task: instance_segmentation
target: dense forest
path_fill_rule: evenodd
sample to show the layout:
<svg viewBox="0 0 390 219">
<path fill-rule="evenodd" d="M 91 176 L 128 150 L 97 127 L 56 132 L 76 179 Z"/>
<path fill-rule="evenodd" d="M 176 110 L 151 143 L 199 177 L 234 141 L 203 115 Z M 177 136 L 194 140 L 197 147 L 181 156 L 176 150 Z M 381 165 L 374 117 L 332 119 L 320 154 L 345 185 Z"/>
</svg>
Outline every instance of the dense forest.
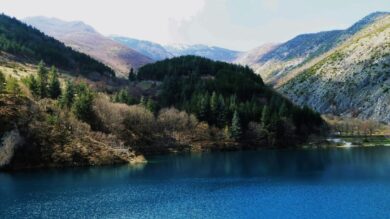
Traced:
<svg viewBox="0 0 390 219">
<path fill-rule="evenodd" d="M 54 65 L 64 70 L 70 71 L 76 74 L 82 74 L 86 75 L 90 73 L 98 73 L 110 77 L 114 77 L 114 71 L 103 64 L 82 53 L 77 52 L 51 37 L 47 36 L 38 30 L 14 18 L 9 17 L 1 13 L 0 18 L 0 50 L 19 57 L 24 57 L 28 61 L 37 63 L 42 60 L 49 65 Z"/>
<path fill-rule="evenodd" d="M 140 68 L 137 76 L 138 80 L 151 80 L 162 81 L 161 90 L 156 100 L 155 108 L 174 107 L 196 115 L 198 119 L 218 128 L 228 128 L 237 141 L 250 139 L 242 139 L 245 132 L 256 127 L 259 131 L 255 131 L 255 135 L 261 132 L 269 138 L 268 144 L 282 146 L 288 138 L 305 139 L 311 134 L 318 133 L 323 122 L 319 114 L 306 107 L 302 108 L 296 106 L 264 84 L 260 76 L 247 67 L 209 60 L 201 57 L 191 56 L 183 56 L 150 64 Z M 243 130 L 238 133 L 233 133 L 238 129 Z M 289 141 L 291 145 L 295 141 Z"/>
</svg>

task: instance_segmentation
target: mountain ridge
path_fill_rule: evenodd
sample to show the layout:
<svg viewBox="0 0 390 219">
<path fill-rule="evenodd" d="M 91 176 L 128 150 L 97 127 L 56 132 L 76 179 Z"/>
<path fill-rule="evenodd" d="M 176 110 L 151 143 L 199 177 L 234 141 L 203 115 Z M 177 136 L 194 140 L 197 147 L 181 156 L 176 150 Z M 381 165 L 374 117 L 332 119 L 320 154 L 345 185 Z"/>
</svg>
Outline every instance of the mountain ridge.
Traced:
<svg viewBox="0 0 390 219">
<path fill-rule="evenodd" d="M 24 20 L 24 22 L 46 33 L 63 42 L 74 49 L 89 55 L 94 58 L 106 64 L 116 71 L 117 75 L 122 77 L 126 77 L 131 68 L 138 68 L 145 64 L 152 62 L 150 58 L 110 39 L 97 32 L 94 28 L 80 21 L 65 21 L 55 18 L 49 18 L 40 16 L 42 17 L 30 17 Z"/>
</svg>

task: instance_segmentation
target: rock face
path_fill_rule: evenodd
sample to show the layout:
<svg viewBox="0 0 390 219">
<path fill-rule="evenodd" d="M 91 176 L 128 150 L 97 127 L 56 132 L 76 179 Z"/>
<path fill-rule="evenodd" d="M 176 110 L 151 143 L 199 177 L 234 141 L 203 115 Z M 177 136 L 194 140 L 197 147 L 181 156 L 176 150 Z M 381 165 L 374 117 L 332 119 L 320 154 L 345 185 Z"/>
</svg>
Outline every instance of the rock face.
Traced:
<svg viewBox="0 0 390 219">
<path fill-rule="evenodd" d="M 28 24 L 38 29 L 48 35 L 53 37 L 76 50 L 89 55 L 94 58 L 102 62 L 115 70 L 118 76 L 127 76 L 127 75 L 131 68 L 138 68 L 153 61 L 152 59 L 111 39 L 102 35 L 96 31 L 90 26 L 80 21 L 68 22 L 53 18 L 39 17 L 32 17 L 23 20 Z"/>
<path fill-rule="evenodd" d="M 372 119 L 386 122 L 390 122 L 390 15 L 383 13 L 378 13 L 366 18 L 359 23 L 365 26 L 361 29 L 359 25 L 355 25 L 346 31 L 353 34 L 323 55 L 306 63 L 293 71 L 289 72 L 290 76 L 276 82 L 277 89 L 286 95 L 294 102 L 301 105 L 307 105 L 322 113 L 330 113 L 338 115 L 357 117 L 365 119 Z"/>
<path fill-rule="evenodd" d="M 242 59 L 235 60 L 241 64 L 248 65 L 254 69 L 256 73 L 260 74 L 266 83 L 274 84 L 286 77 L 290 77 L 289 74 L 293 71 L 310 61 L 318 58 L 341 44 L 358 32 L 378 20 L 389 14 L 385 12 L 377 12 L 367 16 L 346 30 L 338 30 L 307 34 L 300 35 L 282 44 L 275 46 L 265 53 L 259 53 L 257 57 L 248 60 Z M 249 54 L 254 53 L 251 50 Z"/>
</svg>

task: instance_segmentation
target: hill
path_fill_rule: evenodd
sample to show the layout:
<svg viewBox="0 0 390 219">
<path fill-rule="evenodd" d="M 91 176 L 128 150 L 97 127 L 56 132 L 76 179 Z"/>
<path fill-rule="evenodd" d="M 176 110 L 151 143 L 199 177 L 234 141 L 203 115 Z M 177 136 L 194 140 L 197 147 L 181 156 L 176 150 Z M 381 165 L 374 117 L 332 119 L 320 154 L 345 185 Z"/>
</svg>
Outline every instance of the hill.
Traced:
<svg viewBox="0 0 390 219">
<path fill-rule="evenodd" d="M 317 58 L 338 46 L 345 41 L 364 28 L 390 14 L 386 12 L 377 12 L 369 15 L 359 21 L 349 28 L 344 30 L 337 30 L 321 32 L 317 33 L 300 35 L 288 41 L 277 46 L 266 53 L 260 53 L 258 57 L 250 60 L 238 61 L 240 64 L 249 65 L 256 71 L 254 72 L 261 74 L 264 79 L 267 83 L 273 84 L 284 77 L 288 76 L 290 72 L 310 61 Z"/>
<path fill-rule="evenodd" d="M 390 116 L 388 113 L 390 109 L 390 93 L 389 95 L 390 84 L 390 14 L 382 13 L 376 13 L 345 31 L 347 35 L 354 33 L 324 55 L 312 60 L 294 71 L 290 72 L 290 76 L 279 81 L 277 85 L 279 90 L 292 99 L 292 101 L 300 105 L 308 105 L 322 113 L 329 113 L 344 116 L 358 117 L 365 119 L 372 119 L 385 122 L 390 122 Z"/>
<path fill-rule="evenodd" d="M 235 117 L 238 121 L 243 133 L 249 134 L 251 132 L 256 133 L 257 137 L 242 138 L 243 141 L 252 142 L 251 145 L 262 144 L 258 142 L 253 144 L 253 139 L 264 138 L 272 138 L 266 142 L 270 145 L 284 145 L 283 140 L 288 138 L 305 139 L 308 135 L 318 132 L 322 124 L 321 117 L 307 108 L 299 108 L 264 84 L 260 76 L 256 75 L 250 68 L 238 65 L 219 62 L 196 56 L 183 56 L 146 65 L 139 69 L 137 80 L 146 80 L 161 81 L 160 90 L 155 98 L 158 108 L 173 106 L 177 108 L 196 115 L 199 120 L 204 121 L 211 125 L 221 128 L 227 127 L 233 131 Z M 260 130 L 265 131 L 262 136 Z M 273 133 L 272 136 L 264 133 Z M 294 140 L 289 141 L 293 145 Z"/>
<path fill-rule="evenodd" d="M 235 60 L 238 56 L 240 53 L 239 51 L 235 51 L 219 47 L 214 46 L 210 46 L 199 44 L 195 45 L 177 44 L 173 44 L 169 45 L 166 45 L 165 48 L 167 51 L 177 57 L 178 56 L 193 55 L 207 58 L 213 60 L 218 61 L 231 62 Z"/>
<path fill-rule="evenodd" d="M 36 29 L 29 26 L 15 19 L 2 14 L 0 17 L 0 46 L 1 56 L 3 63 L 10 59 L 17 60 L 17 62 L 37 63 L 42 60 L 49 65 L 54 65 L 62 69 L 91 78 L 98 79 L 102 76 L 110 78 L 114 76 L 114 72 L 108 67 L 84 54 L 75 51 L 55 39 L 44 34 Z"/>
<path fill-rule="evenodd" d="M 173 57 L 173 55 L 166 50 L 162 45 L 148 41 L 143 40 L 139 40 L 131 38 L 125 37 L 115 36 L 113 36 L 110 38 L 128 47 L 137 51 L 142 54 L 151 58 L 157 61 Z"/>
<path fill-rule="evenodd" d="M 40 17 L 31 17 L 24 20 L 24 22 L 33 26 L 50 36 L 51 36 L 71 47 L 76 50 L 89 55 L 94 58 L 109 66 L 116 71 L 117 75 L 122 77 L 127 76 L 131 68 L 138 68 L 143 65 L 152 62 L 152 59 L 138 52 L 112 40 L 108 37 L 103 36 L 90 26 L 80 21 L 68 22 L 54 18 Z"/>
</svg>

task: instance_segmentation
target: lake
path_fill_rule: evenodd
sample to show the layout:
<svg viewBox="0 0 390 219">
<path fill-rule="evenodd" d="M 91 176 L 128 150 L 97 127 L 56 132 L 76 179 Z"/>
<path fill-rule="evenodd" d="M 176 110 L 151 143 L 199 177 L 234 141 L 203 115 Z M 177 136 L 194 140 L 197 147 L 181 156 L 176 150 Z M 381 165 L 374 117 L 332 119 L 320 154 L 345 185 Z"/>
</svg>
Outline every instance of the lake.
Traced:
<svg viewBox="0 0 390 219">
<path fill-rule="evenodd" d="M 388 218 L 390 214 L 390 147 L 373 147 L 369 148 L 354 148 L 269 150 L 175 155 L 153 157 L 148 164 L 134 167 L 127 166 L 40 170 L 11 173 L 0 173 L 0 218 L 272 218 Z"/>
</svg>

